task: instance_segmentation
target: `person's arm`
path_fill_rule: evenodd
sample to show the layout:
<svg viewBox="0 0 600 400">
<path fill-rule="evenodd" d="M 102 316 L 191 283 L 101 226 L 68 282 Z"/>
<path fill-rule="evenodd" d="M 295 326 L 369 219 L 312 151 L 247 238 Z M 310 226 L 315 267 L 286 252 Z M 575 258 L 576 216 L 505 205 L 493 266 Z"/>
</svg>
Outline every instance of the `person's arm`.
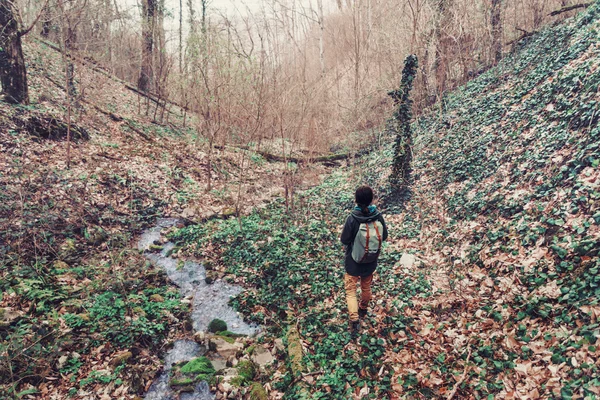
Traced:
<svg viewBox="0 0 600 400">
<path fill-rule="evenodd" d="M 355 233 L 353 227 L 353 218 L 352 216 L 348 216 L 341 235 L 340 240 L 344 245 L 349 246 L 354 238 Z"/>
</svg>

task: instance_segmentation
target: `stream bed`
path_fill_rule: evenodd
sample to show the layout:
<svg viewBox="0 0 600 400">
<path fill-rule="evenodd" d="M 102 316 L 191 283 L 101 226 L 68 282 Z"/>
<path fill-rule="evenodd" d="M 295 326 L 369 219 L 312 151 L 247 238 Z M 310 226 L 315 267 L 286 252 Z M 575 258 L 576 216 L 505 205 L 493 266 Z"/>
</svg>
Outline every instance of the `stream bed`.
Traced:
<svg viewBox="0 0 600 400">
<path fill-rule="evenodd" d="M 174 258 L 169 255 L 175 245 L 171 242 L 161 243 L 161 230 L 175 226 L 181 221 L 174 218 L 160 218 L 154 227 L 144 231 L 138 242 L 138 249 L 144 252 L 145 257 L 154 265 L 165 270 L 170 280 L 179 288 L 182 298 L 186 299 L 191 302 L 192 307 L 191 318 L 194 332 L 200 332 L 205 331 L 212 320 L 216 318 L 226 321 L 229 331 L 250 336 L 255 335 L 258 331 L 258 327 L 245 323 L 238 313 L 228 305 L 229 300 L 241 292 L 243 288 L 218 280 L 211 284 L 205 283 L 206 271 L 201 264 L 191 261 L 187 261 L 178 266 L 178 259 Z M 179 340 L 174 343 L 173 348 L 167 352 L 163 371 L 153 383 L 144 399 L 151 400 L 176 400 L 176 396 L 169 386 L 169 373 L 173 364 L 183 361 L 187 361 L 206 353 L 206 349 L 192 340 Z M 210 391 L 207 382 L 202 382 L 195 386 L 194 392 L 181 394 L 179 400 L 211 400 L 215 397 Z M 162 247 L 161 253 L 149 251 L 151 245 L 160 243 Z"/>
</svg>

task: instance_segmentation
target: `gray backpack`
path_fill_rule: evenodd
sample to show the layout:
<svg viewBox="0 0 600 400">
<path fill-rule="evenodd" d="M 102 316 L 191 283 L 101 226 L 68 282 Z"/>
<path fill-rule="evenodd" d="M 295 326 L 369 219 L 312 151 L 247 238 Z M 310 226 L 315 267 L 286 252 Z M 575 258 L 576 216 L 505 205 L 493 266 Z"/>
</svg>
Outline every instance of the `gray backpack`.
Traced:
<svg viewBox="0 0 600 400">
<path fill-rule="evenodd" d="M 380 252 L 382 243 L 383 227 L 382 223 L 378 220 L 377 220 L 360 223 L 359 229 L 354 240 L 352 250 L 352 257 L 355 262 L 359 263 L 371 263 L 377 260 Z"/>
</svg>

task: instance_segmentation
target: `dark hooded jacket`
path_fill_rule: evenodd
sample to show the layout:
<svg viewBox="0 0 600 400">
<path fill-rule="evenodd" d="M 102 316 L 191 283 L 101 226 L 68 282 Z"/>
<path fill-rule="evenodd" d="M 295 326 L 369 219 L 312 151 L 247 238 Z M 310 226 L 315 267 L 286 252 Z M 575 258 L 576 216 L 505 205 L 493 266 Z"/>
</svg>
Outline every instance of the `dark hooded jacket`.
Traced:
<svg viewBox="0 0 600 400">
<path fill-rule="evenodd" d="M 352 257 L 352 247 L 356 235 L 359 229 L 360 223 L 365 222 L 369 222 L 379 220 L 383 226 L 382 242 L 386 240 L 388 236 L 387 226 L 382 215 L 374 206 L 370 206 L 367 215 L 358 209 L 354 209 L 347 219 L 342 232 L 340 240 L 346 246 L 345 263 L 346 272 L 350 275 L 355 276 L 366 277 L 373 274 L 377 266 L 377 261 L 370 263 L 362 264 L 356 263 Z"/>
</svg>

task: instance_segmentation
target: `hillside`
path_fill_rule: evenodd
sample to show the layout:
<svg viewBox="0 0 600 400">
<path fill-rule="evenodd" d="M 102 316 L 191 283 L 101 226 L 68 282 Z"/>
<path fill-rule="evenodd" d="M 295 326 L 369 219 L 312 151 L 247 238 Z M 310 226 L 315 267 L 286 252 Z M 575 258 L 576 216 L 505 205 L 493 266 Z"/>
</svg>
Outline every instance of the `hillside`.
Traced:
<svg viewBox="0 0 600 400">
<path fill-rule="evenodd" d="M 274 398 L 354 398 L 528 398 L 594 398 L 600 394 L 598 302 L 599 232 L 599 117 L 600 51 L 599 46 L 600 8 L 597 4 L 562 25 L 545 29 L 521 42 L 516 50 L 498 65 L 446 97 L 443 103 L 415 122 L 414 181 L 411 200 L 398 205 L 388 193 L 387 177 L 393 152 L 390 145 L 360 160 L 355 166 L 334 172 L 322 185 L 303 193 L 300 212 L 292 216 L 280 202 L 242 219 L 242 225 L 225 221 L 187 227 L 171 235 L 193 254 L 224 266 L 237 281 L 253 287 L 233 302 L 251 320 L 266 325 L 263 341 L 279 359 L 272 368 L 262 374 Z M 339 230 L 352 204 L 353 189 L 364 180 L 379 190 L 390 228 L 390 239 L 380 264 L 374 290 L 378 299 L 357 340 L 349 337 L 342 280 L 341 246 L 337 245 Z M 297 327 L 304 354 L 301 366 L 275 343 L 280 337 L 287 346 L 295 341 Z M 414 253 L 415 262 L 399 262 L 403 253 Z"/>
</svg>

